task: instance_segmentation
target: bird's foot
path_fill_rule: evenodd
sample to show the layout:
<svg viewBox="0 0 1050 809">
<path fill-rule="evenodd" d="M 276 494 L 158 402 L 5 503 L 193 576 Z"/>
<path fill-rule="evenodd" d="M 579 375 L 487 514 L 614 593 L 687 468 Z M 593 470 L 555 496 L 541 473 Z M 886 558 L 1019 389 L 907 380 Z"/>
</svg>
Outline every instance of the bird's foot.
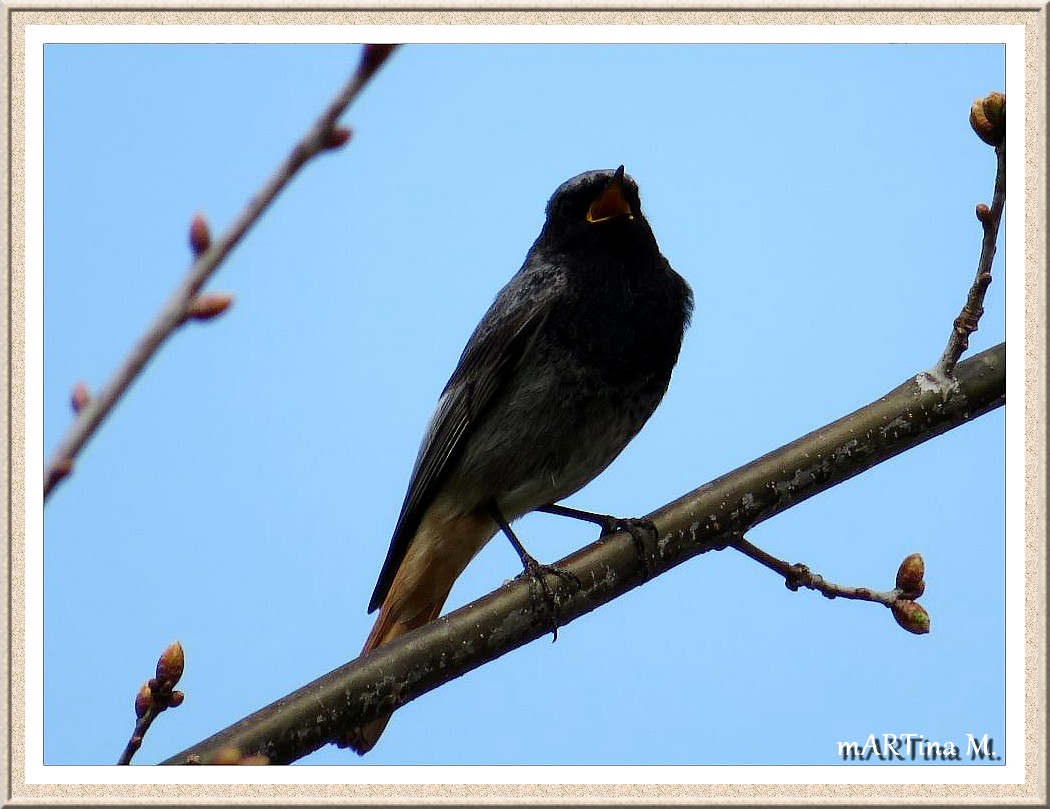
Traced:
<svg viewBox="0 0 1050 809">
<path fill-rule="evenodd" d="M 559 622 L 558 599 L 545 578 L 549 574 L 570 582 L 578 590 L 582 585 L 581 580 L 573 573 L 552 565 L 542 564 L 526 552 L 522 558 L 524 569 L 519 577 L 528 576 L 538 585 L 550 619 L 550 624 L 553 635 L 552 643 L 556 641 L 558 637 Z"/>
<path fill-rule="evenodd" d="M 538 584 L 543 596 L 551 622 L 551 627 L 553 634 L 553 642 L 557 640 L 559 623 L 557 600 L 545 577 L 549 574 L 571 581 L 578 590 L 582 585 L 580 579 L 574 574 L 554 566 L 541 564 L 533 557 L 527 551 L 518 539 L 503 516 L 498 506 L 494 503 L 489 505 L 489 512 L 493 519 L 509 540 L 519 557 L 524 569 L 518 577 L 527 575 Z"/>
<path fill-rule="evenodd" d="M 651 561 L 651 554 L 647 546 L 647 539 L 651 538 L 651 542 L 655 545 L 659 537 L 657 529 L 652 520 L 645 518 L 611 518 L 613 522 L 602 528 L 602 536 L 622 531 L 627 532 L 631 537 L 637 554 L 642 564 L 644 579 L 647 580 L 651 578 L 653 571 Z"/>
<path fill-rule="evenodd" d="M 646 538 L 651 537 L 654 545 L 658 539 L 658 532 L 652 520 L 645 518 L 621 518 L 611 515 L 589 512 L 552 503 L 537 510 L 593 523 L 600 527 L 602 537 L 622 531 L 629 533 L 643 567 L 644 580 L 648 580 L 652 575 L 651 554 L 647 548 Z"/>
</svg>

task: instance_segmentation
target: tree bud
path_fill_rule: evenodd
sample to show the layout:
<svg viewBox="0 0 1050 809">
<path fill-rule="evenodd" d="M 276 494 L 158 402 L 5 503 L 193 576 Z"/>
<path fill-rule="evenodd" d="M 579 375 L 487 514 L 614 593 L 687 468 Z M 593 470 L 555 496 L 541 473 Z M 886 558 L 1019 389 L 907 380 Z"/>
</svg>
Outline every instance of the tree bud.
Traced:
<svg viewBox="0 0 1050 809">
<path fill-rule="evenodd" d="M 192 218 L 189 234 L 190 245 L 195 257 L 198 257 L 209 249 L 211 242 L 211 237 L 210 228 L 207 221 L 202 214 L 198 213 Z"/>
<path fill-rule="evenodd" d="M 898 624 L 906 630 L 915 634 L 927 634 L 930 630 L 930 617 L 924 608 L 915 601 L 902 599 L 894 602 L 891 609 L 894 617 Z"/>
<path fill-rule="evenodd" d="M 983 98 L 977 99 L 972 105 L 970 115 L 970 123 L 976 134 L 987 144 L 998 147 L 1005 140 L 1006 112 L 1006 97 L 1002 93 L 994 92 Z"/>
<path fill-rule="evenodd" d="M 183 649 L 180 643 L 177 641 L 168 646 L 159 658 L 156 669 L 156 676 L 159 681 L 174 686 L 179 680 L 183 674 L 185 662 Z"/>
<path fill-rule="evenodd" d="M 147 682 L 141 688 L 136 696 L 135 703 L 135 709 L 136 717 L 140 719 L 146 715 L 152 706 L 153 702 L 152 695 L 152 690 Z"/>
<path fill-rule="evenodd" d="M 925 569 L 923 557 L 916 552 L 906 557 L 902 562 L 898 570 L 896 578 L 896 587 L 905 593 L 915 597 L 917 592 L 921 592 L 920 588 L 925 589 L 923 580 Z"/>
<path fill-rule="evenodd" d="M 205 293 L 197 296 L 186 308 L 186 318 L 201 321 L 207 321 L 225 312 L 233 302 L 233 296 L 227 293 Z"/>
<path fill-rule="evenodd" d="M 84 407 L 91 401 L 91 395 L 87 386 L 83 381 L 78 381 L 74 387 L 71 396 L 71 405 L 74 412 L 79 414 Z"/>
</svg>

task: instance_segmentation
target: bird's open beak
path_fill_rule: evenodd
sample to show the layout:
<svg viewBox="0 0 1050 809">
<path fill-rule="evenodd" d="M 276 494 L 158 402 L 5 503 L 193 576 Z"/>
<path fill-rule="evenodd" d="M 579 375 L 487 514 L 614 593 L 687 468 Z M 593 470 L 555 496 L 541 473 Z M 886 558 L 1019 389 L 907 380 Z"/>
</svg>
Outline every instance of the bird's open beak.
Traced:
<svg viewBox="0 0 1050 809">
<path fill-rule="evenodd" d="M 591 205 L 586 216 L 587 221 L 593 223 L 601 222 L 622 216 L 633 218 L 633 212 L 629 202 L 625 196 L 623 184 L 624 166 L 621 165 L 600 195 Z"/>
</svg>

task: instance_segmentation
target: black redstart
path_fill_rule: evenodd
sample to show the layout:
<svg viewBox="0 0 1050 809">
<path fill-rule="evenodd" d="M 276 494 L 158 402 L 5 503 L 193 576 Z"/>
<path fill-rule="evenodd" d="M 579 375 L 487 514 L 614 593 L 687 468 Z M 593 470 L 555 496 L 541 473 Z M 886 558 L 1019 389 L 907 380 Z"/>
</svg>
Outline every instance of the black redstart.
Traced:
<svg viewBox="0 0 1050 809">
<path fill-rule="evenodd" d="M 548 203 L 546 221 L 520 270 L 500 292 L 471 337 L 438 402 L 422 442 L 392 541 L 368 609 L 381 611 L 363 649 L 363 654 L 437 618 L 456 579 L 501 525 L 573 494 L 606 468 L 645 424 L 665 394 L 692 311 L 692 291 L 660 252 L 650 226 L 641 212 L 638 187 L 622 168 L 582 173 L 559 186 Z M 389 719 L 389 714 L 353 730 L 343 742 L 362 754 L 373 748 Z"/>
</svg>

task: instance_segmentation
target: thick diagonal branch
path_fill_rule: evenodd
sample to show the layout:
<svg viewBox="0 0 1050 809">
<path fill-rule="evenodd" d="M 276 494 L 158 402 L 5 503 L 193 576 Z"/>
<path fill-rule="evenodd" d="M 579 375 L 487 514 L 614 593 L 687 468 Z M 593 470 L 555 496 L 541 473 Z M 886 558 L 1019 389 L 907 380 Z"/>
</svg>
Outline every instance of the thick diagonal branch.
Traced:
<svg viewBox="0 0 1050 809">
<path fill-rule="evenodd" d="M 957 386 L 947 394 L 911 379 L 876 401 L 695 490 L 649 515 L 657 530 L 642 559 L 631 536 L 625 532 L 601 539 L 556 563 L 558 567 L 579 579 L 579 587 L 550 575 L 547 582 L 558 601 L 559 619 L 563 625 L 706 550 L 727 545 L 732 538 L 795 504 L 1005 403 L 1005 343 L 960 363 L 956 369 Z M 535 610 L 529 581 L 518 579 L 482 598 L 324 676 L 163 763 L 209 763 L 219 750 L 235 748 L 245 755 L 263 754 L 273 763 L 290 763 L 364 723 L 549 632 L 549 617 L 542 609 Z"/>
</svg>

